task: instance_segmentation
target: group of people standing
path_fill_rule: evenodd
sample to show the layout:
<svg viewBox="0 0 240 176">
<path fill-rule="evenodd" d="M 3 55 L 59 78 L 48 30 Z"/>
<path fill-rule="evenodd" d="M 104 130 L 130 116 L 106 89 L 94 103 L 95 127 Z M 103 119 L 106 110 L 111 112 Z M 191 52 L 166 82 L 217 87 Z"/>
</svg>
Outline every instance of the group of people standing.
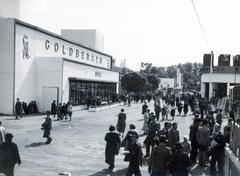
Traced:
<svg viewBox="0 0 240 176">
<path fill-rule="evenodd" d="M 20 117 L 21 119 L 23 115 L 38 113 L 38 108 L 36 102 L 37 101 L 32 101 L 28 104 L 25 102 L 20 102 L 20 100 L 21 99 L 17 98 L 17 101 L 15 105 L 15 113 L 16 117 L 14 118 L 18 119 Z"/>
<path fill-rule="evenodd" d="M 63 103 L 56 104 L 56 102 L 54 99 L 51 105 L 51 110 L 50 112 L 53 117 L 57 116 L 57 120 L 62 120 L 66 119 L 65 120 L 69 119 L 71 122 L 72 116 L 72 104 L 69 102 L 65 103 L 61 104 Z"/>
</svg>

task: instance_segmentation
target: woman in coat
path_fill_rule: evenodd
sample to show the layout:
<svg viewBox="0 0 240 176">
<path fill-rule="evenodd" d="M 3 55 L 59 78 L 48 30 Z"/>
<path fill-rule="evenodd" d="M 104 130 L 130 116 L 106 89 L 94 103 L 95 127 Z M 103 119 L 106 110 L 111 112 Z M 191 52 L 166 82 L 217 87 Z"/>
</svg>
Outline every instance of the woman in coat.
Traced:
<svg viewBox="0 0 240 176">
<path fill-rule="evenodd" d="M 112 171 L 115 166 L 114 164 L 115 160 L 115 155 L 118 155 L 120 147 L 120 138 L 118 133 L 116 132 L 115 131 L 115 127 L 111 125 L 109 128 L 109 132 L 106 134 L 105 139 L 106 143 L 105 154 L 105 164 L 106 162 L 109 166 L 109 168 L 108 169 Z"/>
<path fill-rule="evenodd" d="M 124 136 L 124 132 L 126 127 L 126 113 L 124 113 L 124 109 L 121 109 L 121 111 L 118 115 L 117 130 L 122 137 Z"/>
<path fill-rule="evenodd" d="M 52 118 L 50 117 L 50 113 L 51 112 L 47 111 L 47 116 L 44 123 L 41 125 L 43 127 L 40 129 L 44 130 L 43 137 L 48 139 L 47 140 L 45 143 L 47 144 L 50 144 L 52 140 L 52 138 L 50 136 L 50 132 L 52 128 Z"/>
</svg>

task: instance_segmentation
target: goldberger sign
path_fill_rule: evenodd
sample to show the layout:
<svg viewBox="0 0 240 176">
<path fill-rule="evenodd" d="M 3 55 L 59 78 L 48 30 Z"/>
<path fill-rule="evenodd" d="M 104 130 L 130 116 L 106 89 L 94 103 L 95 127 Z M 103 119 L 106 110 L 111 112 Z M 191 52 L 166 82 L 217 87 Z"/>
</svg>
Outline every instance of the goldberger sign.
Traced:
<svg viewBox="0 0 240 176">
<path fill-rule="evenodd" d="M 21 59 L 22 58 L 29 63 L 33 61 L 35 57 L 44 57 L 48 58 L 55 57 L 60 57 L 86 64 L 103 68 L 107 69 L 111 69 L 112 56 L 94 50 L 90 48 L 85 47 L 78 43 L 73 41 L 71 41 L 58 35 L 27 24 L 20 24 L 16 26 L 16 55 L 17 57 L 21 55 Z"/>
<path fill-rule="evenodd" d="M 91 54 L 88 53 L 75 48 L 74 50 L 72 47 L 68 47 L 63 44 L 61 46 L 58 42 L 54 42 L 51 44 L 49 40 L 46 40 L 45 43 L 45 49 L 48 50 L 52 49 L 53 50 L 57 53 L 61 52 L 60 53 L 66 56 L 66 55 L 70 57 L 72 56 L 76 58 L 76 59 L 79 58 L 83 60 L 86 60 L 97 63 L 102 64 L 102 57 L 101 57 Z"/>
</svg>

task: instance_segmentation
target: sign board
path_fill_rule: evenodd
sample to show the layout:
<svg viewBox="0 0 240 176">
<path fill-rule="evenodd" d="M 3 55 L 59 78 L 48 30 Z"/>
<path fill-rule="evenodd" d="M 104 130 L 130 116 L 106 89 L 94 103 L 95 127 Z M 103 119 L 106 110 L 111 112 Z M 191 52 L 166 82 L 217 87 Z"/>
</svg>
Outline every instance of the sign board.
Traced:
<svg viewBox="0 0 240 176">
<path fill-rule="evenodd" d="M 211 54 L 204 54 L 203 59 L 203 66 L 210 66 L 211 60 Z M 212 66 L 213 66 L 214 60 L 214 56 L 213 54 L 212 62 Z"/>
<path fill-rule="evenodd" d="M 218 66 L 230 66 L 230 56 L 232 55 L 228 54 L 221 54 L 220 56 L 219 54 L 218 61 Z"/>
</svg>

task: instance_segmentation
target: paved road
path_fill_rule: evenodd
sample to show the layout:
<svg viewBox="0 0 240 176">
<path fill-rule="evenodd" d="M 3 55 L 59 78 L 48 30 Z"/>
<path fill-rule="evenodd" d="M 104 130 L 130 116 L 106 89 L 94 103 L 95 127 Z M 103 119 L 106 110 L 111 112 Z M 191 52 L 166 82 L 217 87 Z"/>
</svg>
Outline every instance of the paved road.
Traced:
<svg viewBox="0 0 240 176">
<path fill-rule="evenodd" d="M 117 115 L 122 107 L 116 107 L 110 109 L 99 111 L 101 112 L 89 112 L 86 110 L 78 111 L 74 112 L 72 121 L 58 121 L 54 120 L 52 133 L 53 141 L 50 145 L 44 145 L 42 142 L 46 141 L 42 137 L 42 132 L 40 128 L 44 120 L 44 116 L 25 117 L 20 120 L 14 120 L 14 117 L 1 116 L 0 118 L 3 122 L 3 125 L 8 132 L 12 132 L 15 136 L 13 140 L 18 144 L 22 160 L 22 166 L 16 166 L 15 173 L 16 176 L 55 176 L 62 172 L 69 172 L 74 176 L 105 176 L 109 175 L 114 176 L 121 176 L 125 175 L 128 163 L 123 161 L 122 148 L 120 154 L 116 158 L 116 167 L 113 173 L 109 174 L 106 170 L 107 166 L 104 162 L 105 157 L 104 153 L 105 147 L 104 137 L 110 124 L 116 125 L 117 119 Z M 142 104 L 134 104 L 130 107 L 124 106 L 125 111 L 127 114 L 127 129 L 130 123 L 134 123 L 136 126 L 140 134 L 142 133 L 141 128 L 143 123 L 143 119 L 141 113 L 141 108 Z M 188 135 L 190 126 L 192 122 L 193 116 L 189 115 L 186 117 L 176 117 L 175 120 L 178 124 L 182 142 L 182 136 Z M 192 171 L 192 175 L 204 175 L 208 174 L 209 170 L 201 170 L 200 168 L 196 168 Z M 147 172 L 147 166 L 143 166 L 141 169 L 143 176 L 149 175 Z M 153 110 L 153 101 L 149 104 L 151 111 Z M 144 136 L 140 137 L 140 142 L 144 141 Z M 161 122 L 161 126 L 163 126 L 163 122 Z M 144 155 L 145 153 L 145 149 L 143 149 Z"/>
</svg>

